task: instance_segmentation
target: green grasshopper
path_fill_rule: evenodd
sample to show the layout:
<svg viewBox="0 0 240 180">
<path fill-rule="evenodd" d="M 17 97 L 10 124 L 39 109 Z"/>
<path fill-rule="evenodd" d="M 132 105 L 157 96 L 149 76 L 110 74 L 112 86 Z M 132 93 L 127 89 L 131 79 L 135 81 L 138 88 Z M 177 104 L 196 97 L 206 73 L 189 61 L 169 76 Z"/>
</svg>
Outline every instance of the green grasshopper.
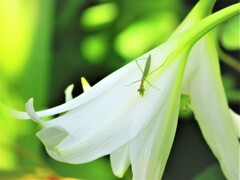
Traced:
<svg viewBox="0 0 240 180">
<path fill-rule="evenodd" d="M 146 63 L 143 71 L 140 66 L 137 62 L 139 60 L 134 61 L 138 64 L 137 65 L 141 71 L 142 72 L 142 76 L 141 80 L 136 81 L 128 85 L 131 85 L 132 84 L 140 81 L 141 82 L 139 87 L 137 91 L 138 91 L 141 96 L 144 96 L 145 89 L 144 84 L 145 80 L 151 87 L 153 87 L 157 89 L 160 90 L 152 85 L 151 84 L 146 78 L 148 77 L 151 63 L 151 55 L 149 55 L 146 61 Z"/>
<path fill-rule="evenodd" d="M 141 96 L 143 97 L 145 92 L 144 82 L 146 81 L 150 86 L 158 90 L 160 90 L 160 89 L 152 85 L 147 79 L 148 76 L 153 73 L 159 69 L 165 64 L 167 60 L 165 60 L 163 64 L 162 64 L 158 67 L 152 71 L 150 73 L 149 70 L 150 72 L 151 60 L 151 55 L 149 55 L 146 61 L 146 63 L 143 71 L 137 61 L 139 60 L 137 60 L 135 61 L 139 69 L 141 70 L 142 74 L 142 78 L 140 80 L 133 82 L 130 84 L 128 85 L 131 85 L 132 84 L 140 81 L 140 85 L 137 91 L 138 91 Z M 169 58 L 172 54 L 171 55 L 167 57 Z"/>
<path fill-rule="evenodd" d="M 138 90 L 137 90 L 141 96 L 144 96 L 145 89 L 144 86 L 145 79 L 147 83 L 152 86 L 148 81 L 147 81 L 146 77 L 147 78 L 150 68 L 151 60 L 151 55 L 149 55 L 146 61 L 146 62 L 143 72 L 140 66 L 137 62 L 136 60 L 136 62 L 139 68 L 142 72 L 143 73 L 142 76 L 141 81 L 140 79 L 141 82 Z"/>
</svg>

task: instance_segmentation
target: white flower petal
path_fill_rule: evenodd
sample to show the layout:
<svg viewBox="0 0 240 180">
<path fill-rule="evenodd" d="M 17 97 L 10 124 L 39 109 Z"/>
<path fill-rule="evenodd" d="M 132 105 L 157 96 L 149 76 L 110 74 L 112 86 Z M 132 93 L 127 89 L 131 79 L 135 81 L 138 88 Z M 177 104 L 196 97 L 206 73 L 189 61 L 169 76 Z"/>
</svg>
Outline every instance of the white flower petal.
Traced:
<svg viewBox="0 0 240 180">
<path fill-rule="evenodd" d="M 67 131 L 61 127 L 55 126 L 53 127 L 46 128 L 42 130 L 36 134 L 39 139 L 41 139 L 42 143 L 44 144 L 46 149 L 48 153 L 49 154 L 53 154 L 53 157 L 58 156 L 57 154 L 59 153 L 55 147 L 56 147 L 56 145 L 62 141 L 62 139 L 66 138 L 69 135 Z M 62 161 L 62 160 L 58 158 L 57 160 Z"/>
<path fill-rule="evenodd" d="M 176 130 L 179 110 L 180 102 L 180 96 L 181 76 L 182 70 L 180 69 L 185 67 L 179 67 L 179 72 L 175 74 L 175 80 L 170 81 L 169 84 L 172 84 L 172 88 L 169 92 L 168 100 L 165 98 L 164 105 L 159 108 L 158 112 L 151 121 L 148 126 L 143 129 L 137 138 L 133 140 L 130 144 L 130 158 L 132 167 L 133 175 L 133 180 L 144 179 L 159 180 L 162 176 L 172 145 Z"/>
<path fill-rule="evenodd" d="M 166 114 L 160 110 L 159 115 L 155 117 L 156 119 L 145 129 L 141 135 L 137 137 L 134 141 L 130 143 L 130 157 L 132 166 L 133 174 L 133 179 L 135 180 L 142 179 L 146 179 L 157 180 L 161 179 L 172 145 L 176 130 L 178 117 L 179 103 L 179 98 L 177 98 L 171 110 L 169 109 L 163 109 L 168 112 Z"/>
<path fill-rule="evenodd" d="M 219 161 L 222 169 L 228 179 L 239 179 L 239 153 L 238 155 L 239 147 L 239 143 L 237 137 L 228 108 L 228 106 L 221 79 L 216 51 L 214 44 L 214 42 L 208 34 L 198 42 L 191 51 L 189 59 L 187 63 L 186 71 L 183 90 L 186 93 L 190 95 L 192 107 L 196 119 L 200 127 L 204 137 L 208 144 Z"/>
<path fill-rule="evenodd" d="M 114 175 L 120 178 L 122 178 L 124 174 L 130 165 L 129 149 L 129 145 L 128 144 L 119 148 L 110 154 L 110 157 L 112 169 L 114 173 Z"/>
<path fill-rule="evenodd" d="M 229 109 L 231 117 L 232 117 L 232 120 L 234 124 L 235 129 L 238 135 L 238 138 L 240 138 L 240 116 L 232 110 L 230 109 Z"/>
<path fill-rule="evenodd" d="M 110 154 L 110 159 L 111 165 L 114 175 L 120 178 L 121 178 L 125 175 L 124 174 L 130 165 L 129 150 L 128 144 L 121 147 L 114 151 Z M 81 80 L 82 85 L 83 89 L 84 93 L 85 92 L 91 89 L 91 87 L 90 85 L 84 77 L 82 77 Z"/>
<path fill-rule="evenodd" d="M 129 150 L 128 145 L 124 145 L 124 146 L 119 148 L 110 154 L 110 158 L 112 169 L 116 177 L 122 178 L 125 172 L 130 165 L 129 152 Z M 84 77 L 82 77 L 81 80 L 82 85 L 84 92 L 85 92 L 91 89 L 91 87 L 90 85 Z"/>
<path fill-rule="evenodd" d="M 54 149 L 58 143 L 60 143 L 62 139 L 68 136 L 68 132 L 66 130 L 61 127 L 55 126 L 56 127 L 52 127 L 46 128 L 38 132 L 37 135 L 42 141 L 46 148 L 52 151 L 55 151 L 55 149 Z"/>
<path fill-rule="evenodd" d="M 64 92 L 65 94 L 65 102 L 67 102 L 73 99 L 72 94 L 72 93 L 74 86 L 72 83 L 71 85 L 70 85 L 66 88 Z"/>
<path fill-rule="evenodd" d="M 157 180 L 161 179 L 172 145 L 176 130 L 178 117 L 179 103 L 177 99 L 171 110 L 163 109 L 169 112 L 163 116 L 163 111 L 160 111 L 159 115 L 155 117 L 155 122 L 153 122 L 142 132 L 143 133 L 130 143 L 130 157 L 132 166 L 133 176 L 134 180 L 142 179 L 146 179 Z"/>
<path fill-rule="evenodd" d="M 26 104 L 26 111 L 29 116 L 32 120 L 45 126 L 46 128 L 48 125 L 48 123 L 40 119 L 37 115 L 34 109 L 33 104 L 33 98 L 31 98 Z"/>
</svg>

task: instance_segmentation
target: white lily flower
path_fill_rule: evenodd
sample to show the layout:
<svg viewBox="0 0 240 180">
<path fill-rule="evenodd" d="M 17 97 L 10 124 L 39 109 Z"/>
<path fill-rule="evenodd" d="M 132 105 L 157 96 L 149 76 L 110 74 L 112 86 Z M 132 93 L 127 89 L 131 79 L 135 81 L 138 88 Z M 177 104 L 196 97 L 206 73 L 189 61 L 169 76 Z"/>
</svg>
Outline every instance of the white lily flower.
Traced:
<svg viewBox="0 0 240 180">
<path fill-rule="evenodd" d="M 32 119 L 43 124 L 46 128 L 39 132 L 37 136 L 42 140 L 51 156 L 60 161 L 72 163 L 82 163 L 87 162 L 108 154 L 134 139 L 141 131 L 147 128 L 152 122 L 157 121 L 157 118 L 168 115 L 169 112 L 174 111 L 176 115 L 174 120 L 176 123 L 180 96 L 180 84 L 184 66 L 181 60 L 186 53 L 179 55 L 178 59 L 168 64 L 164 68 L 153 74 L 149 79 L 154 85 L 161 88 L 160 90 L 151 87 L 147 87 L 146 92 L 142 98 L 138 93 L 136 84 L 132 87 L 127 85 L 141 77 L 141 73 L 134 61 L 127 65 L 106 78 L 94 86 L 88 91 L 78 97 L 77 106 L 63 115 L 50 121 L 44 122 L 38 118 L 38 116 L 33 109 L 32 100 L 27 103 L 27 112 Z M 156 67 L 160 66 L 164 62 L 158 61 L 167 59 L 164 49 L 167 46 L 160 46 L 164 53 L 159 53 L 152 57 L 152 64 L 160 63 L 152 66 Z M 75 99 L 67 102 L 64 106 L 71 106 Z M 168 107 L 173 104 L 177 108 L 169 109 Z M 155 51 L 161 52 L 158 47 Z M 106 111 L 106 107 L 111 108 Z M 173 85 L 177 87 L 173 89 Z M 41 116 L 41 112 L 38 114 Z"/>
<path fill-rule="evenodd" d="M 112 166 L 115 174 L 121 177 L 131 161 L 133 173 L 133 179 L 161 179 L 173 141 L 176 131 L 183 75 L 184 79 L 183 92 L 189 94 L 195 115 L 205 138 L 219 160 L 225 174 L 230 179 L 236 179 L 237 161 L 237 149 L 239 145 L 236 139 L 237 135 L 234 130 L 230 114 L 227 110 L 227 104 L 222 87 L 217 65 L 212 63 L 212 54 L 206 51 L 207 44 L 202 53 L 206 57 L 202 59 L 196 57 L 202 52 L 202 42 L 200 42 L 200 49 L 194 47 L 187 62 L 188 54 L 194 43 L 204 34 L 221 21 L 237 13 L 239 6 L 234 6 L 226 17 L 224 13 L 219 13 L 203 20 L 199 24 L 192 27 L 189 23 L 181 28 L 178 32 L 162 45 L 138 58 L 144 60 L 138 61 L 142 69 L 145 68 L 147 56 L 151 55 L 151 63 L 147 78 L 141 78 L 143 74 L 134 61 L 116 71 L 79 96 L 71 100 L 71 96 L 66 96 L 66 103 L 57 107 L 43 111 L 35 112 L 31 98 L 26 105 L 27 113 L 17 113 L 22 118 L 30 118 L 37 122 L 42 124 L 45 128 L 36 134 L 44 144 L 49 155 L 59 161 L 75 164 L 89 162 L 105 155 L 111 154 Z M 66 113 L 49 121 L 44 121 L 39 118 L 58 114 L 66 111 Z M 142 82 L 145 92 L 143 97 L 138 94 L 137 90 Z M 143 80 L 137 83 L 130 84 L 138 80 Z M 209 91 L 211 97 L 206 99 Z M 149 86 L 148 81 L 155 87 Z M 198 4 L 205 4 L 203 0 Z M 220 144 L 222 138 L 224 146 Z M 185 72 L 186 61 L 188 66 Z M 71 93 L 71 89 L 65 93 Z M 207 107 L 208 103 L 212 108 Z"/>
<path fill-rule="evenodd" d="M 240 147 L 239 144 L 237 131 L 235 129 L 240 121 L 237 122 L 237 114 L 230 113 L 221 79 L 221 76 L 219 67 L 217 53 L 213 38 L 210 33 L 198 41 L 191 51 L 189 57 L 185 72 L 183 83 L 183 93 L 189 95 L 191 100 L 191 107 L 205 139 L 218 160 L 224 173 L 228 179 L 239 179 L 239 156 L 238 152 Z M 234 128 L 234 122 L 238 123 Z"/>
</svg>

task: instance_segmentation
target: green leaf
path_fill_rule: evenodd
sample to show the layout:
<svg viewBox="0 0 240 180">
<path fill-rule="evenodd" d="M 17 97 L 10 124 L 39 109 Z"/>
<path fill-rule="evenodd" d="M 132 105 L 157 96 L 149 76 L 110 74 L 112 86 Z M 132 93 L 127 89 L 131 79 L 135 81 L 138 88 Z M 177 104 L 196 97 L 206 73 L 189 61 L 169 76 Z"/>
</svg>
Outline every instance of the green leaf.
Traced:
<svg viewBox="0 0 240 180">
<path fill-rule="evenodd" d="M 226 180 L 226 179 L 223 174 L 219 165 L 220 164 L 215 164 L 211 166 L 195 177 L 193 180 Z"/>
</svg>

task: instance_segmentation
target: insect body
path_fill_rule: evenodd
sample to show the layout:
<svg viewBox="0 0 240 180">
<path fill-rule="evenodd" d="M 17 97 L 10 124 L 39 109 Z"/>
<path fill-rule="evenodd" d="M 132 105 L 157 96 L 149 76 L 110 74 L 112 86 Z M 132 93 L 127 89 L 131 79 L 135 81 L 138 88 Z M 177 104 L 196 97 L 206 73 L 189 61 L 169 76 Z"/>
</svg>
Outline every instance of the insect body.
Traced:
<svg viewBox="0 0 240 180">
<path fill-rule="evenodd" d="M 151 59 L 151 55 L 149 55 L 146 61 L 146 62 L 145 66 L 143 70 L 142 69 L 138 63 L 137 61 L 141 60 L 140 59 L 135 61 L 139 69 L 141 70 L 142 74 L 142 78 L 140 80 L 132 82 L 132 83 L 128 85 L 130 85 L 140 81 L 140 85 L 137 91 L 138 91 L 141 96 L 144 96 L 145 89 L 144 84 L 146 82 L 152 87 L 158 90 L 161 90 L 151 84 L 147 79 L 148 76 L 156 71 L 163 66 L 165 62 L 161 65 L 155 69 L 153 71 L 149 72 L 150 71 Z"/>
<path fill-rule="evenodd" d="M 147 81 L 146 79 L 148 75 L 150 69 L 151 59 L 151 55 L 149 55 L 146 62 L 143 72 L 140 85 L 138 90 L 137 90 L 141 96 L 143 96 L 145 91 L 144 84 L 145 80 Z M 137 64 L 139 67 L 141 69 L 138 63 Z"/>
</svg>

